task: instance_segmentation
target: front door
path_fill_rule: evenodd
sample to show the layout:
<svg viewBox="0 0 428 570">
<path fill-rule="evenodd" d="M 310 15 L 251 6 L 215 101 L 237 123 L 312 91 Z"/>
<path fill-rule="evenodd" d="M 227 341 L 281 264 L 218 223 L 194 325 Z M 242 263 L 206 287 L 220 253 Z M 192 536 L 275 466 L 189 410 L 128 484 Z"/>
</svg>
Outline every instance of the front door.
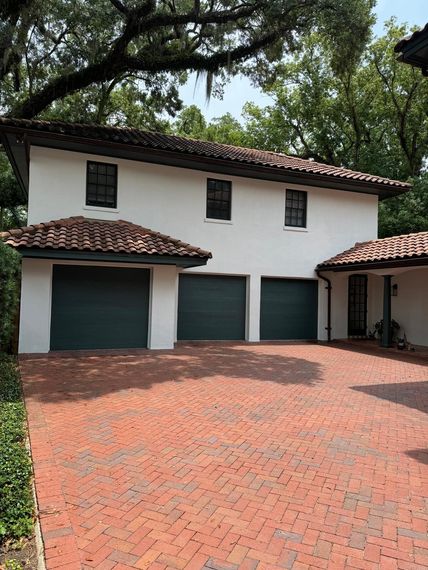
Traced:
<svg viewBox="0 0 428 570">
<path fill-rule="evenodd" d="M 358 274 L 349 276 L 348 301 L 348 336 L 366 336 L 367 332 L 367 276 Z"/>
</svg>

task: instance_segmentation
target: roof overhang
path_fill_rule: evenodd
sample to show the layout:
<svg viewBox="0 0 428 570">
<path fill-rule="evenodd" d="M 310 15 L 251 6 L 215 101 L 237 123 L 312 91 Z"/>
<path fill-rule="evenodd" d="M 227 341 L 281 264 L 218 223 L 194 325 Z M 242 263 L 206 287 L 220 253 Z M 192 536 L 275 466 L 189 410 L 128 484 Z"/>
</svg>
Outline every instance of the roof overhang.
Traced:
<svg viewBox="0 0 428 570">
<path fill-rule="evenodd" d="M 411 187 L 394 187 L 379 183 L 363 181 L 355 179 L 341 179 L 337 177 L 297 171 L 286 170 L 281 168 L 248 164 L 216 158 L 144 147 L 50 132 L 39 132 L 29 129 L 19 127 L 0 125 L 0 133 L 2 142 L 9 157 L 17 179 L 25 193 L 28 194 L 30 145 L 125 159 L 222 174 L 278 182 L 312 186 L 352 192 L 376 195 L 383 199 L 399 195 L 410 190 Z"/>
<path fill-rule="evenodd" d="M 395 47 L 394 50 L 400 53 L 397 59 L 402 62 L 421 69 L 424 76 L 428 76 L 428 26 L 425 26 L 425 28 L 416 32 L 408 39 L 401 40 Z"/>
<path fill-rule="evenodd" d="M 315 270 L 321 272 L 328 271 L 339 272 L 362 271 L 379 270 L 391 268 L 408 268 L 413 267 L 428 266 L 428 256 L 420 257 L 396 260 L 376 261 L 362 263 L 346 264 L 327 266 L 318 266 Z"/>
<path fill-rule="evenodd" d="M 189 268 L 207 265 L 208 258 L 199 258 L 179 256 L 163 256 L 149 255 L 108 253 L 87 251 L 51 249 L 46 248 L 15 248 L 24 258 L 31 258 L 57 260 L 100 262 L 128 263 L 150 265 L 173 265 L 182 268 Z"/>
</svg>

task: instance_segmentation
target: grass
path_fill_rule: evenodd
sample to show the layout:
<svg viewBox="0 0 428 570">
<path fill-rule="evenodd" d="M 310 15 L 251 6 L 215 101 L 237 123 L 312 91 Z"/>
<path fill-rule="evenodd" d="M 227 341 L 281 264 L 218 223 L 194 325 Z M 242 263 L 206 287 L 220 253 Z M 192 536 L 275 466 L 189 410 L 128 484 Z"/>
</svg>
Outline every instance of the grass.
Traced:
<svg viewBox="0 0 428 570">
<path fill-rule="evenodd" d="M 0 543 L 17 540 L 32 535 L 34 526 L 34 504 L 31 486 L 32 469 L 30 457 L 25 445 L 26 439 L 26 415 L 22 395 L 19 373 L 16 361 L 13 357 L 0 354 Z"/>
</svg>

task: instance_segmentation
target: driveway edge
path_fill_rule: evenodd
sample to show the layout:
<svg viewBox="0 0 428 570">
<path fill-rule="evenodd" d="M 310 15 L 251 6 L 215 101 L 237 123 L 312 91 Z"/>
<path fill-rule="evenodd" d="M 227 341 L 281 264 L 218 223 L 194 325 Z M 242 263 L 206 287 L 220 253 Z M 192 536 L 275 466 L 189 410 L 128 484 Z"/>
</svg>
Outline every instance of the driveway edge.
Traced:
<svg viewBox="0 0 428 570">
<path fill-rule="evenodd" d="M 68 514 L 67 508 L 60 481 L 60 474 L 56 465 L 45 419 L 39 403 L 29 398 L 24 384 L 23 386 L 28 426 L 28 438 L 33 467 L 33 483 L 37 520 L 35 529 L 38 559 L 38 570 L 60 569 L 65 566 L 69 570 L 77 570 L 81 568 L 80 556 L 77 544 Z"/>
</svg>

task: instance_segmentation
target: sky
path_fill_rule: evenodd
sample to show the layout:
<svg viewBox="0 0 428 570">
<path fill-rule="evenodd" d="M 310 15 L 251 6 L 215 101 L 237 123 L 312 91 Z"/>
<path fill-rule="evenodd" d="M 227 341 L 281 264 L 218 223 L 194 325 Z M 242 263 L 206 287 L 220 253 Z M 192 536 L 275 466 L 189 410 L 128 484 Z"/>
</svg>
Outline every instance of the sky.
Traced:
<svg viewBox="0 0 428 570">
<path fill-rule="evenodd" d="M 247 78 L 235 77 L 229 84 L 225 86 L 223 100 L 213 98 L 207 103 L 205 95 L 205 84 L 202 78 L 197 84 L 196 76 L 192 75 L 187 83 L 179 90 L 185 105 L 196 104 L 202 111 L 208 120 L 224 115 L 228 112 L 239 120 L 242 108 L 247 101 L 251 101 L 262 107 L 268 105 L 271 100 L 269 96 L 265 95 L 259 90 L 253 87 Z M 406 22 L 413 25 L 422 27 L 428 20 L 428 0 L 378 0 L 375 12 L 377 20 L 374 30 L 375 35 L 382 35 L 383 23 L 394 15 L 399 23 Z"/>
</svg>

